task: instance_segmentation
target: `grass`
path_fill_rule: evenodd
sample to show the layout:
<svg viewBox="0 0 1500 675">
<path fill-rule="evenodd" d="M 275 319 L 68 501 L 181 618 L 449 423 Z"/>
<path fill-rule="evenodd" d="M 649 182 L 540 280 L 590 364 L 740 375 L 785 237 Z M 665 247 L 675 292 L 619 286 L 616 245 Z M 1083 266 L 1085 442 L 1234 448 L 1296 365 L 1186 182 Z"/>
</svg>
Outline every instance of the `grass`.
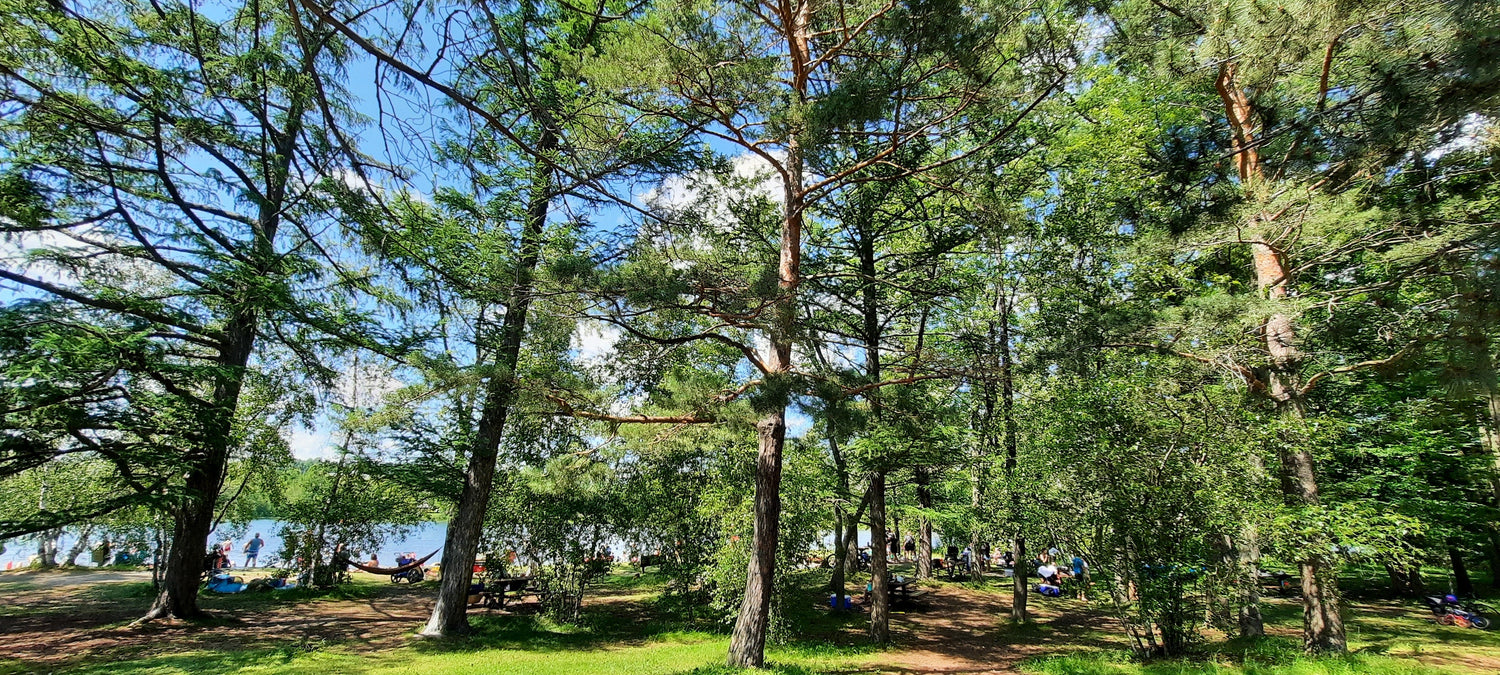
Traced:
<svg viewBox="0 0 1500 675">
<path fill-rule="evenodd" d="M 202 673 L 239 673 L 245 675 L 308 675 L 330 673 L 357 675 L 465 675 L 476 673 L 503 675 L 577 675 L 581 673 L 629 673 L 642 675 L 731 672 L 721 667 L 728 644 L 727 636 L 697 632 L 664 633 L 641 641 L 621 643 L 598 640 L 577 633 L 529 634 L 512 630 L 481 631 L 481 635 L 468 641 L 420 643 L 372 656 L 319 647 L 150 655 L 136 659 L 86 665 L 66 671 L 83 675 L 184 675 Z M 771 673 L 811 673 L 850 663 L 841 654 L 809 649 L 768 649 Z M 34 667 L 16 662 L 11 670 L 0 662 L 0 673 L 36 672 Z"/>
<path fill-rule="evenodd" d="M 1026 671 L 1040 675 L 1436 675 L 1445 673 L 1460 675 L 1471 671 L 1435 666 L 1410 659 L 1403 659 L 1385 656 L 1353 654 L 1347 656 L 1318 658 L 1298 657 L 1275 662 L 1199 660 L 1176 660 L 1152 662 L 1133 662 L 1123 655 L 1107 654 L 1090 654 L 1042 658 L 1024 665 Z"/>
<path fill-rule="evenodd" d="M 539 617 L 474 614 L 472 636 L 450 640 L 404 640 L 375 648 L 357 641 L 327 642 L 290 637 L 275 644 L 253 643 L 219 649 L 205 648 L 205 642 L 143 644 L 78 658 L 54 671 L 94 675 L 172 675 L 192 673 L 242 673 L 248 675 L 298 675 L 320 673 L 371 675 L 567 674 L 614 673 L 681 675 L 711 675 L 734 672 L 722 666 L 729 642 L 724 628 L 701 607 L 690 620 L 683 605 L 691 596 L 659 597 L 667 578 L 651 572 L 638 576 L 632 570 L 603 579 L 591 592 L 613 601 L 595 606 L 579 625 L 558 624 Z M 1067 642 L 1048 655 L 1021 663 L 1021 670 L 1036 675 L 1402 675 L 1480 672 L 1500 661 L 1500 631 L 1487 632 L 1435 625 L 1408 601 L 1357 601 L 1349 615 L 1350 656 L 1314 659 L 1303 656 L 1294 638 L 1207 642 L 1190 658 L 1140 662 L 1111 647 L 1122 642 L 1102 627 L 1062 629 L 1043 622 L 1000 628 L 1000 640 L 1028 644 Z M 854 639 L 869 616 L 821 611 L 826 572 L 797 573 L 793 591 L 784 599 L 782 641 L 767 649 L 768 672 L 796 675 L 823 672 L 866 672 L 895 656 Z M 397 591 L 381 579 L 357 577 L 356 583 L 327 591 L 302 590 L 206 597 L 205 605 L 233 616 L 253 615 L 257 608 L 361 601 Z M 69 591 L 84 604 L 121 607 L 144 606 L 152 594 L 148 583 L 123 582 L 76 587 Z M 1301 623 L 1300 609 L 1295 600 L 1270 600 L 1264 609 L 1268 624 L 1290 636 Z M 35 663 L 0 658 L 0 674 L 48 672 Z M 1076 613 L 1100 611 L 1081 602 L 1053 600 L 1047 606 Z M 1010 586 L 993 584 L 972 589 L 1006 595 Z M 205 631 L 237 621 L 230 619 L 204 622 Z M 7 589 L 48 592 L 28 582 Z M 1097 639 L 1075 644 L 1080 635 Z M 970 589 L 970 582 L 951 583 Z"/>
</svg>

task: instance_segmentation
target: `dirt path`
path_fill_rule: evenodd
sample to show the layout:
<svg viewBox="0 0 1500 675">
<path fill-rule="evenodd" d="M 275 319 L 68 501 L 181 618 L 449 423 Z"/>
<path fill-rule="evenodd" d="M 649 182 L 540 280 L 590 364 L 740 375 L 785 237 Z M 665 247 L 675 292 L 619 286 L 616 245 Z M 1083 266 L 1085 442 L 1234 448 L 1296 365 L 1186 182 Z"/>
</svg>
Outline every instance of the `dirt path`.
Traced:
<svg viewBox="0 0 1500 675">
<path fill-rule="evenodd" d="M 1094 612 L 1083 611 L 1081 604 L 1070 600 L 1032 598 L 1029 608 L 1036 624 L 1019 628 L 1009 624 L 1010 604 L 1008 594 L 980 592 L 955 586 L 947 586 L 930 591 L 919 608 L 893 615 L 893 638 L 900 650 L 885 653 L 879 668 L 888 673 L 1017 673 L 1019 664 L 1029 658 L 1044 654 L 1059 654 L 1078 649 L 1122 647 L 1124 643 L 1107 640 L 1108 621 Z"/>
<path fill-rule="evenodd" d="M 378 587 L 375 597 L 361 600 L 319 599 L 248 604 L 247 598 L 203 595 L 200 603 L 217 621 L 193 624 L 176 621 L 159 621 L 143 626 L 129 625 L 149 607 L 149 592 L 133 593 L 136 589 L 112 590 L 107 587 L 123 581 L 149 581 L 149 574 L 137 579 L 134 572 L 35 573 L 24 579 L 0 578 L 0 607 L 6 607 L 0 626 L 0 656 L 45 665 L 109 654 L 143 655 L 158 652 L 176 652 L 203 649 L 239 649 L 319 645 L 329 641 L 360 652 L 398 645 L 426 619 L 432 603 L 431 588 L 391 585 Z"/>
</svg>

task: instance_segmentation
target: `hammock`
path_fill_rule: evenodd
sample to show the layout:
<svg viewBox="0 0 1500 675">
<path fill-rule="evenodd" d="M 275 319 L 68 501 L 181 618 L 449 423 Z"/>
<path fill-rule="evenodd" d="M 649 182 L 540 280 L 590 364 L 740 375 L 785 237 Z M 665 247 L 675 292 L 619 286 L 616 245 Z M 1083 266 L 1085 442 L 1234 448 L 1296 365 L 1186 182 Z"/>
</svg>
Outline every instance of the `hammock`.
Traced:
<svg viewBox="0 0 1500 675">
<path fill-rule="evenodd" d="M 369 573 L 380 575 L 392 575 L 406 572 L 421 566 L 428 560 L 437 554 L 442 549 L 438 549 L 424 557 L 415 561 L 396 567 L 381 567 L 365 565 L 351 560 L 347 563 L 356 568 Z"/>
</svg>

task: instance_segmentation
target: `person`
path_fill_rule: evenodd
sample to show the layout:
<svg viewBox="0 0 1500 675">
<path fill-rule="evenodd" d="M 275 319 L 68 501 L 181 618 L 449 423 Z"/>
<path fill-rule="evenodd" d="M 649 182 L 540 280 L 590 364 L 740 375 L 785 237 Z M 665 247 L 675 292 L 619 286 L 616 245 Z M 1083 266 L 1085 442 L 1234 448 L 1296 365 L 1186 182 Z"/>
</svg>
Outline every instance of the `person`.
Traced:
<svg viewBox="0 0 1500 675">
<path fill-rule="evenodd" d="M 1042 579 L 1043 583 L 1054 586 L 1059 586 L 1058 570 L 1053 564 L 1044 562 L 1037 569 L 1037 575 Z"/>
<path fill-rule="evenodd" d="M 1002 562 L 1004 567 L 1009 568 L 1014 568 L 1014 556 L 1012 551 L 1005 551 L 1002 556 Z"/>
<path fill-rule="evenodd" d="M 886 546 L 890 556 L 894 559 L 899 559 L 899 543 L 895 534 L 893 533 L 888 533 L 886 537 Z"/>
<path fill-rule="evenodd" d="M 244 547 L 245 559 L 244 567 L 249 568 L 254 568 L 258 563 L 258 554 L 264 543 L 258 531 L 251 540 L 247 541 Z"/>
<path fill-rule="evenodd" d="M 94 549 L 92 557 L 93 561 L 96 565 L 101 567 L 112 563 L 111 552 L 111 542 L 106 538 Z"/>
<path fill-rule="evenodd" d="M 904 549 L 907 559 L 914 561 L 916 560 L 915 552 L 916 550 L 914 537 L 908 533 L 904 543 Z"/>
<path fill-rule="evenodd" d="M 1086 592 L 1087 582 L 1086 574 L 1088 567 L 1086 562 L 1080 556 L 1075 555 L 1072 560 L 1072 566 L 1073 576 L 1079 583 L 1076 584 L 1077 592 L 1077 598 L 1081 600 L 1087 600 Z"/>
<path fill-rule="evenodd" d="M 960 556 L 961 562 L 966 572 L 972 572 L 973 570 L 972 560 L 973 554 L 973 549 L 969 546 L 965 546 Z"/>
<path fill-rule="evenodd" d="M 339 543 L 335 547 L 331 557 L 331 564 L 336 571 L 346 573 L 348 572 L 350 562 L 352 557 L 345 547 L 343 543 Z"/>
<path fill-rule="evenodd" d="M 369 562 L 367 564 L 372 567 L 378 567 L 379 565 L 378 557 L 377 553 L 372 551 Z"/>
</svg>

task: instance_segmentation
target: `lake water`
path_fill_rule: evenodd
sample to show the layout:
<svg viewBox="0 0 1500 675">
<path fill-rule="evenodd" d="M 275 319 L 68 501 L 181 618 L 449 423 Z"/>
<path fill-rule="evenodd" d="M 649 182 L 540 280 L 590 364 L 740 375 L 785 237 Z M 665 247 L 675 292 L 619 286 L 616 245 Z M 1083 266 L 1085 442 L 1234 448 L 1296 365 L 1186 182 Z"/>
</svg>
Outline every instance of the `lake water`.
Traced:
<svg viewBox="0 0 1500 675">
<path fill-rule="evenodd" d="M 209 544 L 218 544 L 232 537 L 233 549 L 232 561 L 237 567 L 244 562 L 243 550 L 245 543 L 258 532 L 265 544 L 262 550 L 262 559 L 279 555 L 282 545 L 279 535 L 283 523 L 271 520 L 252 520 L 242 529 L 223 523 L 209 538 Z M 416 552 L 419 557 L 442 547 L 446 532 L 446 522 L 424 522 L 410 529 L 406 537 L 390 540 L 376 552 L 383 565 L 393 565 L 398 553 Z M 35 538 L 22 538 L 4 541 L 5 550 L 0 556 L 0 569 L 24 566 L 36 552 L 37 544 Z M 77 540 L 72 533 L 64 533 L 59 546 L 59 562 L 63 562 L 68 551 Z M 86 550 L 76 560 L 81 565 L 92 566 L 90 552 Z M 359 560 L 368 560 L 370 551 L 360 551 Z M 438 563 L 441 559 L 440 551 L 428 564 Z M 97 545 L 96 538 L 90 542 L 90 547 Z"/>
<path fill-rule="evenodd" d="M 271 520 L 254 520 L 242 529 L 225 524 L 209 536 L 210 544 L 222 543 L 226 538 L 231 538 L 233 545 L 232 561 L 237 567 L 244 562 L 243 546 L 257 531 L 265 543 L 261 558 L 279 556 L 282 544 L 279 534 L 283 523 Z M 446 532 L 446 522 L 424 522 L 412 528 L 405 537 L 388 541 L 375 552 L 383 565 L 393 565 L 397 554 L 409 552 L 422 556 L 443 546 Z M 35 540 L 23 538 L 4 542 L 6 549 L 0 556 L 0 569 L 8 569 L 12 566 L 24 566 L 36 550 Z M 59 562 L 77 539 L 73 535 L 64 533 L 59 548 Z M 860 545 L 867 545 L 869 541 L 869 530 L 861 528 L 859 532 Z M 92 565 L 89 552 L 85 552 L 78 557 L 79 565 Z M 824 536 L 823 544 L 827 549 L 832 547 L 832 534 Z M 940 538 L 934 535 L 934 551 L 942 551 Z M 359 551 L 358 560 L 368 560 L 370 551 Z M 440 562 L 443 555 L 440 551 L 428 564 Z M 617 551 L 628 550 L 616 542 L 612 547 Z M 89 546 L 98 544 L 96 538 Z M 902 531 L 903 540 L 907 533 Z"/>
</svg>

